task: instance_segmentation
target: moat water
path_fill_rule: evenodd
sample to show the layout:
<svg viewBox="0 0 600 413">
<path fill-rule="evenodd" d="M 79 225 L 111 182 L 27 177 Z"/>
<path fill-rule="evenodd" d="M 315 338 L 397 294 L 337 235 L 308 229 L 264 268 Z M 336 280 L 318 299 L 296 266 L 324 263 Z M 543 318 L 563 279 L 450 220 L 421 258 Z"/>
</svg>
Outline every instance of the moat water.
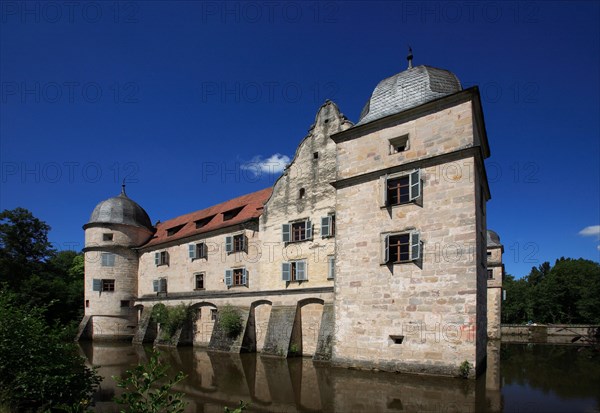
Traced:
<svg viewBox="0 0 600 413">
<path fill-rule="evenodd" d="M 172 366 L 172 372 L 183 371 L 188 377 L 175 388 L 184 394 L 188 404 L 185 412 L 207 412 L 222 413 L 225 406 L 233 408 L 242 400 L 251 404 L 247 411 L 276 412 L 530 412 L 600 412 L 600 355 L 584 347 L 559 345 L 497 343 L 489 346 L 487 371 L 476 380 L 445 378 L 334 368 L 327 364 L 315 363 L 309 358 L 280 359 L 252 354 L 233 354 L 212 352 L 197 348 L 161 349 L 163 359 Z M 82 351 L 91 365 L 100 366 L 98 372 L 104 379 L 96 396 L 94 410 L 98 412 L 115 412 L 119 409 L 111 400 L 121 392 L 111 377 L 122 374 L 136 364 L 147 361 L 152 347 L 113 343 L 94 343 L 86 342 L 81 344 Z"/>
</svg>

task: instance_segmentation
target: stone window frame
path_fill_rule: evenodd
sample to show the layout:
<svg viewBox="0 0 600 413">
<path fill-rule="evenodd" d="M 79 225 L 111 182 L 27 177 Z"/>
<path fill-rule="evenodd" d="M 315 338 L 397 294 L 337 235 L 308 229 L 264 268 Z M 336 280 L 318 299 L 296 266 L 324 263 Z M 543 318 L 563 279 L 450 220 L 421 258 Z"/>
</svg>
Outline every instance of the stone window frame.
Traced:
<svg viewBox="0 0 600 413">
<path fill-rule="evenodd" d="M 421 169 L 414 169 L 410 171 L 404 171 L 396 173 L 383 175 L 379 178 L 380 194 L 380 208 L 391 208 L 418 202 L 422 201 L 423 186 Z M 408 189 L 407 199 L 402 202 L 399 198 L 397 203 L 390 203 L 389 194 L 390 189 L 387 184 L 391 181 L 402 180 L 406 178 L 408 179 L 406 186 Z"/>
<path fill-rule="evenodd" d="M 101 266 L 104 267 L 114 267 L 115 265 L 116 258 L 116 254 L 108 252 L 102 252 L 101 255 Z"/>
<path fill-rule="evenodd" d="M 240 231 L 226 236 L 225 243 L 225 250 L 227 254 L 231 254 L 241 252 L 248 252 L 248 238 L 244 231 Z"/>
<path fill-rule="evenodd" d="M 287 244 L 292 243 L 300 242 L 309 241 L 313 239 L 313 225 L 309 217 L 295 220 L 287 222 L 289 223 L 282 224 L 282 241 Z M 299 239 L 295 237 L 296 232 L 294 229 L 294 225 L 300 225 L 304 223 L 304 228 L 300 230 L 303 237 L 299 235 Z"/>
<path fill-rule="evenodd" d="M 207 245 L 205 241 L 198 241 L 193 243 L 188 244 L 188 255 L 191 261 L 202 259 L 208 260 L 208 250 Z"/>
<path fill-rule="evenodd" d="M 308 267 L 306 259 L 301 259 L 297 260 L 293 260 L 282 262 L 282 269 L 281 274 L 282 280 L 289 283 L 294 282 L 301 282 L 308 281 Z"/>
<path fill-rule="evenodd" d="M 248 270 L 244 267 L 236 267 L 234 268 L 230 268 L 225 270 L 225 277 L 224 281 L 227 288 L 242 287 L 249 287 L 248 278 Z M 239 280 L 241 282 L 235 282 Z"/>
<path fill-rule="evenodd" d="M 389 155 L 394 155 L 400 153 L 405 152 L 410 149 L 410 134 L 407 133 L 393 138 L 388 139 L 389 145 Z M 397 149 L 401 147 L 403 149 Z"/>
<path fill-rule="evenodd" d="M 381 240 L 381 248 L 380 265 L 400 265 L 413 262 L 419 262 L 423 256 L 423 242 L 419 231 L 413 228 L 403 230 L 384 233 L 380 234 Z M 408 247 L 408 258 L 404 260 L 394 261 L 395 262 L 390 261 L 389 241 L 391 237 L 396 237 L 403 236 L 408 234 L 409 238 Z"/>
<path fill-rule="evenodd" d="M 155 266 L 159 267 L 157 266 L 169 265 L 169 261 L 170 255 L 168 251 L 166 250 L 162 250 L 160 251 L 155 251 L 154 256 Z"/>
<path fill-rule="evenodd" d="M 206 289 L 205 285 L 206 279 L 206 272 L 196 272 L 198 273 L 194 273 L 194 279 L 193 277 L 194 287 L 194 291 L 199 291 L 204 290 Z M 199 276 L 201 279 L 202 287 L 198 287 Z"/>
</svg>

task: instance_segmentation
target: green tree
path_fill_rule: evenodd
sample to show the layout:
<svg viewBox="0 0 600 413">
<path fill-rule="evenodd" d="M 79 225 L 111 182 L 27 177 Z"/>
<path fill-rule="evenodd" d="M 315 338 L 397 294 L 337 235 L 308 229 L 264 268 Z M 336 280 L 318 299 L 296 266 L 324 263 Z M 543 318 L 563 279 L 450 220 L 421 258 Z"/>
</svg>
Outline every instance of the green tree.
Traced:
<svg viewBox="0 0 600 413">
<path fill-rule="evenodd" d="M 31 212 L 23 208 L 16 208 L 12 210 L 5 210 L 0 213 L 0 283 L 8 283 L 13 289 L 17 290 L 26 277 L 39 271 L 42 265 L 54 252 L 47 237 L 50 227 L 45 223 L 34 217 Z"/>
<path fill-rule="evenodd" d="M 84 406 L 88 403 L 95 388 L 101 379 L 94 371 L 86 366 L 83 358 L 78 355 L 75 344 L 62 341 L 59 332 L 50 328 L 43 317 L 44 308 L 33 308 L 18 304 L 13 293 L 0 289 L 0 405 L 5 405 L 17 410 L 49 410 L 61 406 L 77 407 Z"/>
</svg>

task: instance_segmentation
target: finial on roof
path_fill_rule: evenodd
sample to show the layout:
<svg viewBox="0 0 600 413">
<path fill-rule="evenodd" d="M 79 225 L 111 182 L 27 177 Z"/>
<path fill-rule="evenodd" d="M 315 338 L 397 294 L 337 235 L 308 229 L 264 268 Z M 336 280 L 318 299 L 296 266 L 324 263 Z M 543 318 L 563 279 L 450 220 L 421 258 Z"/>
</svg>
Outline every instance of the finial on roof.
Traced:
<svg viewBox="0 0 600 413">
<path fill-rule="evenodd" d="M 410 45 L 408 47 L 408 53 L 407 57 L 408 63 L 408 69 L 410 69 L 414 66 L 412 64 L 413 56 L 412 49 Z"/>
<path fill-rule="evenodd" d="M 125 188 L 126 184 L 125 181 L 125 177 L 122 182 L 122 188 L 121 195 L 125 195 L 126 196 Z"/>
</svg>

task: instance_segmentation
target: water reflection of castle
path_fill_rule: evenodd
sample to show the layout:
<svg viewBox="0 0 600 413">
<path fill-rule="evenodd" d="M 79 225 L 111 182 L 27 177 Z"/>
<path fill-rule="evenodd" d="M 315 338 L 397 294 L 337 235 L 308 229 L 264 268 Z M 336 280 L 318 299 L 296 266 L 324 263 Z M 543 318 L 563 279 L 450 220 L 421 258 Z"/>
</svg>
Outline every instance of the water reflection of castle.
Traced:
<svg viewBox="0 0 600 413">
<path fill-rule="evenodd" d="M 190 348 L 164 350 L 163 356 L 175 371 L 182 370 L 188 377 L 176 389 L 183 392 L 190 403 L 186 412 L 223 412 L 223 406 L 233 407 L 241 400 L 251 403 L 254 410 L 272 412 L 318 411 L 437 412 L 462 412 L 501 411 L 499 342 L 494 341 L 488 349 L 488 367 L 485 374 L 476 381 L 439 377 L 407 375 L 335 368 L 323 363 L 315 363 L 309 358 L 284 359 L 271 357 L 258 357 L 254 354 L 244 354 L 213 352 Z M 96 401 L 95 412 L 112 412 L 116 407 L 109 401 L 122 390 L 117 388 L 110 376 L 120 374 L 132 364 L 147 361 L 148 356 L 144 347 L 110 343 L 83 343 L 82 347 L 90 363 L 101 366 L 99 373 L 105 377 Z"/>
</svg>

